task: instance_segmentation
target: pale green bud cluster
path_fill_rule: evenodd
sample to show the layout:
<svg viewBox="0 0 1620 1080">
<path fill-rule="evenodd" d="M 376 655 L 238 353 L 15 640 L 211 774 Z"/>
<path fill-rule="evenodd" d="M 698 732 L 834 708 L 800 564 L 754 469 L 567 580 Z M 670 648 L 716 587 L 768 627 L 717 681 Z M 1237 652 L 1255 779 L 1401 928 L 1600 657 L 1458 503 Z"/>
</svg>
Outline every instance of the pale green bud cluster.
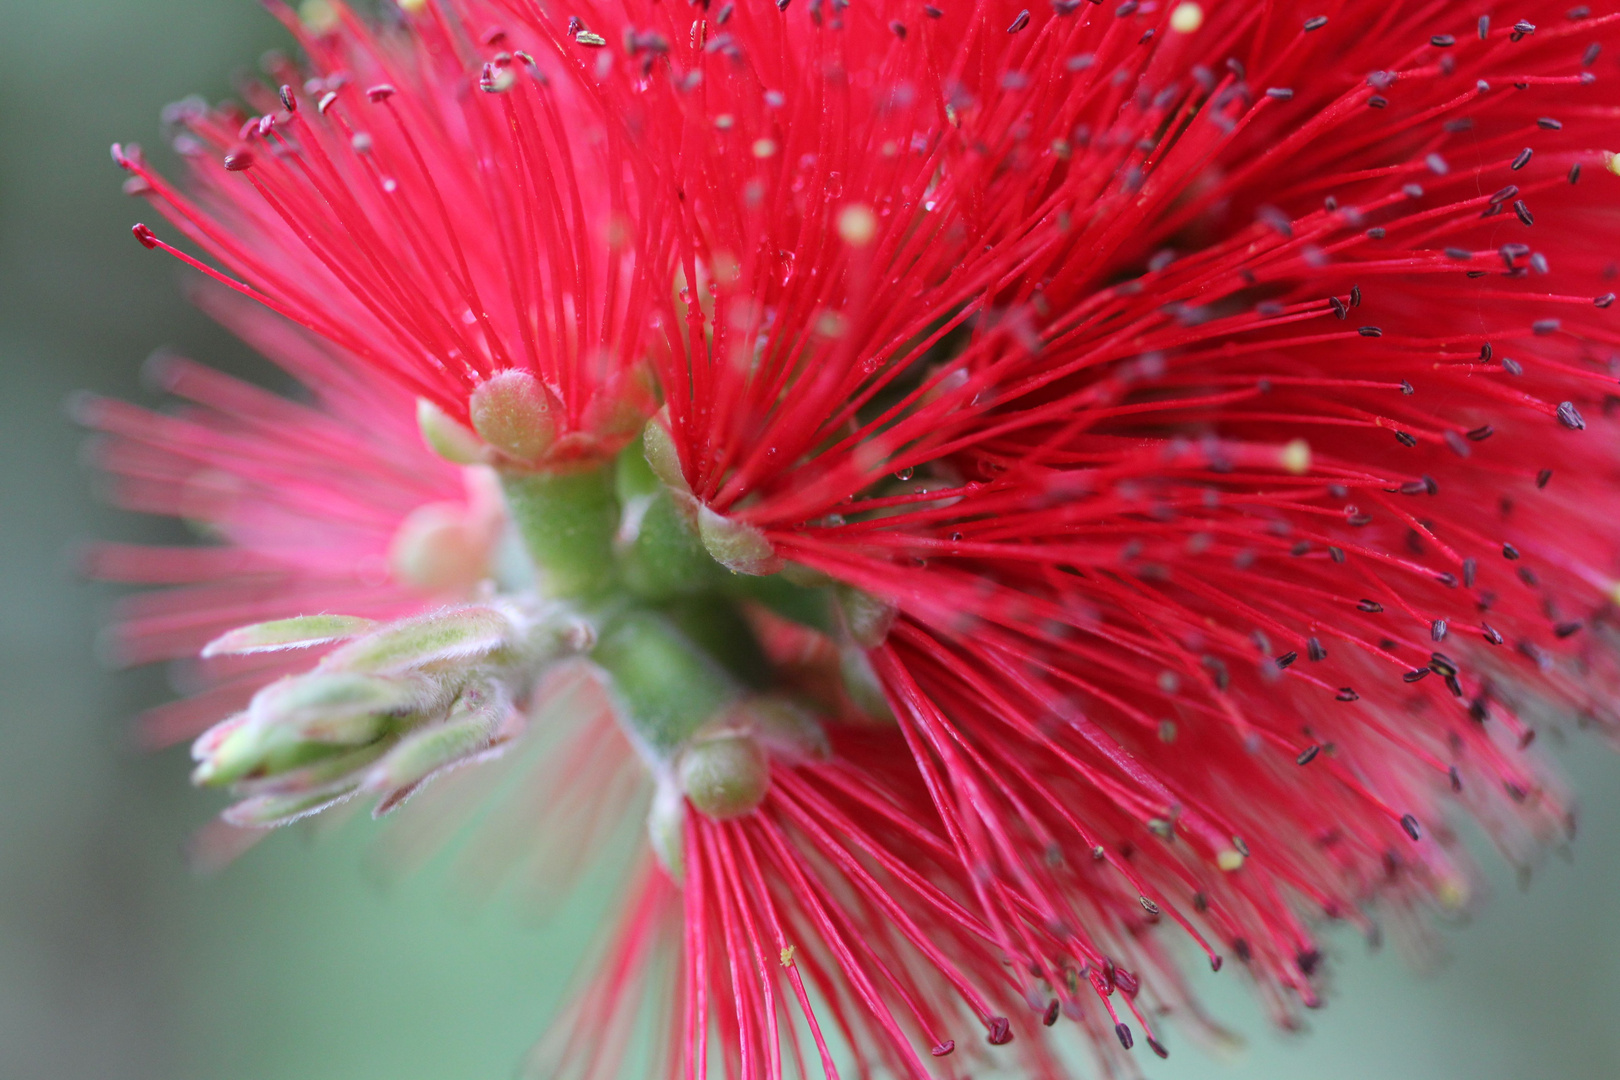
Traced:
<svg viewBox="0 0 1620 1080">
<path fill-rule="evenodd" d="M 243 627 L 209 643 L 205 656 L 304 648 L 341 642 L 306 673 L 283 678 L 260 689 L 245 710 L 210 729 L 193 745 L 196 784 L 227 787 L 241 799 L 224 813 L 232 824 L 265 827 L 282 824 L 360 794 L 377 796 L 379 814 L 392 809 L 433 774 L 493 751 L 517 732 L 514 695 L 525 691 L 534 671 L 591 643 L 590 625 L 555 604 L 537 616 L 510 605 L 466 605 L 379 626 L 363 619 L 325 614 Z"/>
</svg>

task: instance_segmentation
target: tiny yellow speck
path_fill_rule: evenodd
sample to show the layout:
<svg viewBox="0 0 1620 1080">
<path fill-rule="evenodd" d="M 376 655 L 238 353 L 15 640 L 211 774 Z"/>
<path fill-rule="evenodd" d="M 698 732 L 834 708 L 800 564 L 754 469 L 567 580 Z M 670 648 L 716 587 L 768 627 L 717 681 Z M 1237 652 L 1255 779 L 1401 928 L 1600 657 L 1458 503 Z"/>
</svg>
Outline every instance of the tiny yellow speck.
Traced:
<svg viewBox="0 0 1620 1080">
<path fill-rule="evenodd" d="M 871 207 L 858 203 L 845 206 L 838 214 L 837 227 L 840 236 L 848 243 L 855 246 L 863 246 L 871 242 L 877 230 L 877 218 Z"/>
<path fill-rule="evenodd" d="M 1605 168 L 1614 175 L 1620 176 L 1620 157 L 1613 152 L 1605 151 L 1603 152 Z"/>
<path fill-rule="evenodd" d="M 1294 475 L 1303 475 L 1311 469 L 1312 458 L 1310 446 L 1304 439 L 1295 439 L 1283 446 L 1279 460 L 1280 466 L 1287 472 Z"/>
<path fill-rule="evenodd" d="M 403 11 L 407 13 L 415 13 L 424 9 L 427 5 L 427 0 L 396 0 L 397 6 Z"/>
<path fill-rule="evenodd" d="M 1234 872 L 1244 865 L 1245 857 L 1235 849 L 1227 849 L 1218 853 L 1216 858 L 1217 866 L 1224 872 Z"/>
<path fill-rule="evenodd" d="M 785 968 L 793 966 L 794 962 L 795 947 L 790 945 L 781 949 L 779 956 L 780 965 Z"/>
<path fill-rule="evenodd" d="M 777 144 L 770 138 L 760 138 L 753 143 L 752 151 L 755 157 L 761 159 L 766 159 L 775 155 L 777 151 Z"/>
<path fill-rule="evenodd" d="M 1199 30 L 1204 20 L 1204 12 L 1199 4 L 1188 1 L 1179 4 L 1172 10 L 1169 22 L 1170 28 L 1175 32 L 1189 34 Z"/>
</svg>

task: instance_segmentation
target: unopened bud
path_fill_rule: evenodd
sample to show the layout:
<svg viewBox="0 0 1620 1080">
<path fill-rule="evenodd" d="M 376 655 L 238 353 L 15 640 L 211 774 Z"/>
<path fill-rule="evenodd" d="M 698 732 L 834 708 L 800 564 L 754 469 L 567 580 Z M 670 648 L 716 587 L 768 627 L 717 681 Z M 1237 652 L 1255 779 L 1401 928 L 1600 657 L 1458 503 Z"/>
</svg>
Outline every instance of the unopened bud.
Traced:
<svg viewBox="0 0 1620 1080">
<path fill-rule="evenodd" d="M 493 608 L 477 606 L 449 609 L 390 624 L 333 652 L 322 663 L 328 669 L 387 674 L 453 660 L 470 661 L 489 655 L 507 644 L 513 629 L 506 617 Z"/>
<path fill-rule="evenodd" d="M 669 427 L 669 407 L 665 406 L 658 414 L 648 421 L 643 430 L 643 449 L 645 457 L 654 474 L 667 486 L 673 490 L 689 494 L 691 489 L 682 469 L 678 451 Z"/>
<path fill-rule="evenodd" d="M 285 729 L 296 740 L 335 744 L 357 744 L 370 741 L 382 732 L 390 715 L 402 715 L 429 704 L 433 696 L 432 684 L 420 679 L 392 679 L 346 671 L 316 671 L 311 674 L 282 679 L 258 691 L 247 711 L 255 724 Z"/>
<path fill-rule="evenodd" d="M 783 562 L 763 533 L 753 526 L 724 516 L 705 506 L 698 508 L 698 531 L 705 548 L 716 561 L 735 573 L 759 576 L 773 574 L 782 568 Z"/>
<path fill-rule="evenodd" d="M 845 690 L 851 701 L 860 711 L 873 719 L 893 722 L 894 714 L 883 691 L 881 683 L 864 651 L 858 647 L 846 646 L 840 650 L 840 670 Z"/>
<path fill-rule="evenodd" d="M 427 398 L 417 398 L 417 422 L 424 442 L 438 455 L 451 463 L 465 465 L 479 464 L 487 460 L 489 453 L 488 448 L 476 433 L 455 419 Z"/>
<path fill-rule="evenodd" d="M 679 784 L 693 807 L 708 817 L 718 820 L 726 820 L 749 814 L 762 803 L 768 790 L 770 769 L 768 758 L 757 740 L 748 735 L 728 734 L 702 740 L 687 748 L 681 756 L 678 767 Z"/>
<path fill-rule="evenodd" d="M 679 787 L 673 782 L 663 780 L 658 783 L 649 811 L 647 824 L 650 846 L 663 868 L 676 883 L 684 881 L 684 836 L 685 800 Z"/>
<path fill-rule="evenodd" d="M 205 658 L 221 655 L 245 654 L 303 648 L 356 636 L 377 625 L 371 620 L 354 616 L 332 615 L 312 615 L 260 623 L 238 628 L 216 638 L 203 647 L 200 655 Z"/>
<path fill-rule="evenodd" d="M 490 445 L 519 462 L 533 465 L 556 443 L 560 408 L 550 392 L 529 371 L 510 369 L 496 374 L 473 391 L 469 399 L 469 413 L 474 429 Z"/>
<path fill-rule="evenodd" d="M 733 707 L 720 724 L 726 730 L 747 732 L 757 738 L 773 758 L 791 762 L 813 762 L 830 760 L 832 756 L 831 744 L 824 728 L 811 711 L 786 698 L 775 695 L 759 695 L 746 698 Z"/>
<path fill-rule="evenodd" d="M 406 736 L 368 772 L 364 785 L 367 790 L 385 794 L 375 813 L 379 817 L 398 807 L 407 795 L 436 773 L 488 749 L 504 713 L 505 701 L 485 692 L 475 700 L 458 702 L 443 722 L 424 727 Z"/>
<path fill-rule="evenodd" d="M 898 614 L 898 607 L 891 602 L 859 589 L 847 586 L 838 586 L 836 593 L 844 627 L 850 638 L 863 648 L 876 648 L 884 642 Z"/>
</svg>

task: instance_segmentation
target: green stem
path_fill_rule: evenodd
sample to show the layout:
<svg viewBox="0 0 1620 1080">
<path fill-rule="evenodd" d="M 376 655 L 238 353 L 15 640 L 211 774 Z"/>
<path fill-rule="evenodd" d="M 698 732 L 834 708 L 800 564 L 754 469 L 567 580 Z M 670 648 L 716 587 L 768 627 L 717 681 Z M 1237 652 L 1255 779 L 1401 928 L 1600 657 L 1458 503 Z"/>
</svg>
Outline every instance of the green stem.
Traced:
<svg viewBox="0 0 1620 1080">
<path fill-rule="evenodd" d="M 608 672 L 625 714 L 622 719 L 643 749 L 660 762 L 667 764 L 703 725 L 719 716 L 741 696 L 742 687 L 723 667 L 663 616 L 644 610 L 631 610 L 609 626 L 592 652 L 591 659 Z"/>
<path fill-rule="evenodd" d="M 614 584 L 616 573 L 611 553 L 620 518 L 620 506 L 615 493 L 613 464 L 606 463 L 563 471 L 507 471 L 502 474 L 502 484 L 510 515 L 542 579 L 545 594 L 562 598 L 586 598 L 601 595 Z"/>
</svg>

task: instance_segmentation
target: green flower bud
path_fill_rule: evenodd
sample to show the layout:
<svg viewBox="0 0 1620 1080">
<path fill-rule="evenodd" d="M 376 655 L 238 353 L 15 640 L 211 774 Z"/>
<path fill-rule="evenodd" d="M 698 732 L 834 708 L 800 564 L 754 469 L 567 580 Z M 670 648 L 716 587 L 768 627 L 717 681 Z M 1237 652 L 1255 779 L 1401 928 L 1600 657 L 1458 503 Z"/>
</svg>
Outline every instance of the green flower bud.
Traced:
<svg viewBox="0 0 1620 1080">
<path fill-rule="evenodd" d="M 898 607 L 892 602 L 851 586 L 840 585 L 835 589 L 843 626 L 850 638 L 863 648 L 876 648 L 884 642 L 898 614 Z"/>
<path fill-rule="evenodd" d="M 510 369 L 496 374 L 473 390 L 469 400 L 469 413 L 474 429 L 486 442 L 512 459 L 525 464 L 535 464 L 551 449 L 557 440 L 562 409 L 550 391 L 528 371 Z"/>
<path fill-rule="evenodd" d="M 735 573 L 754 575 L 775 574 L 784 563 L 763 533 L 753 526 L 724 516 L 705 506 L 699 506 L 697 517 L 699 534 L 706 549 L 715 560 Z"/>
<path fill-rule="evenodd" d="M 769 787 L 770 766 L 767 755 L 756 739 L 747 734 L 729 733 L 701 740 L 688 747 L 681 755 L 677 768 L 681 788 L 694 808 L 708 817 L 718 820 L 726 820 L 749 814 L 763 802 Z"/>
<path fill-rule="evenodd" d="M 417 419 L 420 432 L 426 445 L 442 458 L 454 464 L 466 465 L 481 464 L 490 458 L 489 448 L 473 431 L 463 425 L 426 398 L 417 398 Z"/>
<path fill-rule="evenodd" d="M 676 445 L 670 432 L 668 407 L 666 404 L 643 428 L 643 451 L 647 462 L 656 476 L 669 488 L 680 493 L 691 494 L 691 488 L 684 474 Z"/>
<path fill-rule="evenodd" d="M 359 635 L 377 625 L 372 620 L 351 616 L 322 614 L 277 620 L 240 627 L 216 638 L 203 647 L 200 655 L 205 658 L 220 655 L 235 655 L 310 647 Z"/>
<path fill-rule="evenodd" d="M 666 872 L 678 883 L 684 881 L 684 839 L 685 799 L 680 788 L 673 782 L 666 779 L 659 781 L 650 807 L 647 824 L 649 841 L 655 855 Z"/>
<path fill-rule="evenodd" d="M 333 652 L 322 661 L 322 668 L 384 674 L 395 673 L 450 661 L 470 662 L 488 656 L 508 644 L 514 628 L 505 615 L 491 607 L 468 606 L 449 609 L 389 624 Z"/>
</svg>

